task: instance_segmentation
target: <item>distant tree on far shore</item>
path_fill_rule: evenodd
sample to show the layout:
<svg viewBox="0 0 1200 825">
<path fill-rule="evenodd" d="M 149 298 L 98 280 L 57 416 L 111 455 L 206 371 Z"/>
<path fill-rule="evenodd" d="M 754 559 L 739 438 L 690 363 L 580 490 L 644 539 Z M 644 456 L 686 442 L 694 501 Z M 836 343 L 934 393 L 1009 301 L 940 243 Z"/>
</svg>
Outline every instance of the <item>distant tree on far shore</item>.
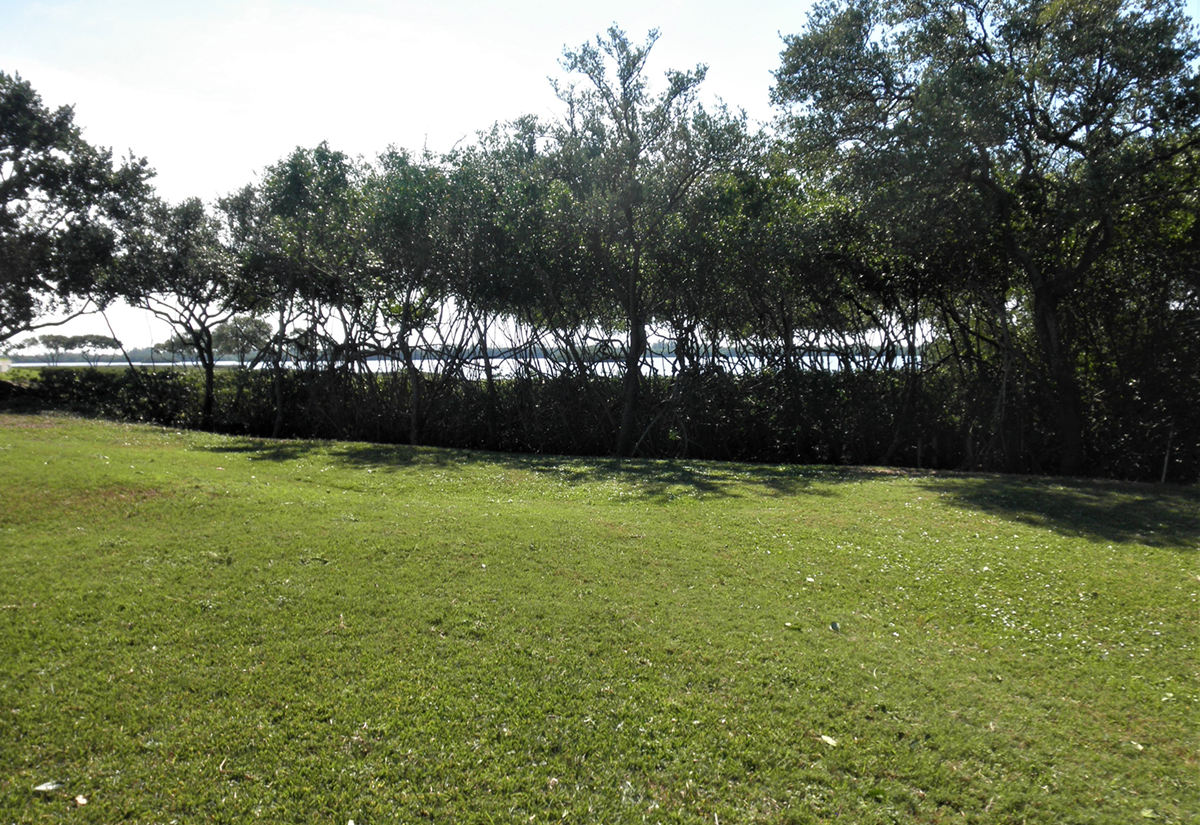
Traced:
<svg viewBox="0 0 1200 825">
<path fill-rule="evenodd" d="M 233 317 L 213 330 L 213 350 L 223 356 L 232 355 L 236 357 L 240 366 L 245 366 L 246 362 L 251 356 L 265 348 L 271 340 L 272 329 L 269 323 L 259 318 L 244 315 Z"/>
<path fill-rule="evenodd" d="M 163 342 L 155 343 L 152 347 L 152 351 L 157 354 L 169 356 L 173 365 L 181 357 L 186 359 L 187 355 L 194 352 L 194 347 L 191 341 L 176 333 Z"/>
<path fill-rule="evenodd" d="M 118 339 L 108 336 L 88 334 L 71 337 L 67 339 L 65 350 L 79 352 L 87 363 L 95 368 L 105 353 L 111 353 L 121 348 L 121 343 Z"/>
<path fill-rule="evenodd" d="M 65 351 L 69 348 L 69 343 L 72 337 L 58 334 L 47 334 L 36 338 L 30 339 L 31 343 L 35 342 L 46 350 L 46 357 L 48 362 L 52 365 L 57 365 Z"/>
</svg>

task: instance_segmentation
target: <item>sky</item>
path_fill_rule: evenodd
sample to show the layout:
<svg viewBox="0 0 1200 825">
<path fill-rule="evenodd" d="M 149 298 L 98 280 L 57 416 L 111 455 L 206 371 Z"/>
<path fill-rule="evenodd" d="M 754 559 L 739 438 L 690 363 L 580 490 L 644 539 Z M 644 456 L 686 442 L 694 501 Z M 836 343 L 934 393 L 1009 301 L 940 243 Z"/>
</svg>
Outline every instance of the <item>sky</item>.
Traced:
<svg viewBox="0 0 1200 825">
<path fill-rule="evenodd" d="M 73 104 L 77 123 L 90 143 L 147 158 L 157 173 L 154 183 L 159 195 L 172 202 L 196 195 L 210 202 L 245 185 L 296 147 L 328 142 L 333 148 L 370 159 L 390 146 L 441 153 L 492 125 L 527 113 L 552 118 L 561 112 L 548 78 L 564 76 L 558 61 L 565 46 L 575 48 L 617 23 L 637 43 L 654 27 L 661 33 L 649 63 L 651 77 L 703 63 L 709 67 L 701 99 L 744 109 L 752 122 L 767 122 L 775 115 L 768 98 L 784 35 L 801 31 L 810 0 L 609 0 L 587 3 L 542 0 L 440 0 L 292 0 L 177 2 L 173 0 L 0 0 L 0 70 L 29 81 L 49 108 Z M 168 338 L 169 329 L 121 308 L 109 315 L 127 346 L 141 346 Z M 103 320 L 91 317 L 52 331 L 68 334 L 109 333 Z M 1200 0 L 1187 0 L 1194 19 L 1200 11 Z"/>
<path fill-rule="evenodd" d="M 565 45 L 574 48 L 617 24 L 639 43 L 653 27 L 661 32 L 650 61 L 651 76 L 707 64 L 703 99 L 744 109 L 752 122 L 772 119 L 769 92 L 785 34 L 801 30 L 809 2 L 709 0 L 610 0 L 588 3 L 518 0 L 500 3 L 480 0 L 341 0 L 176 2 L 172 0 L 40 1 L 0 0 L 0 69 L 29 81 L 49 108 L 70 104 L 88 142 L 149 159 L 159 195 L 172 202 L 196 195 L 210 202 L 245 185 L 296 147 L 328 142 L 333 148 L 370 159 L 390 146 L 443 153 L 492 125 L 529 113 L 551 118 L 561 112 L 548 78 L 564 76 L 559 63 Z M 117 309 L 110 316 L 127 346 L 141 346 L 167 338 L 170 331 L 139 314 Z M 103 319 L 91 317 L 52 331 L 64 334 L 108 333 Z"/>
</svg>

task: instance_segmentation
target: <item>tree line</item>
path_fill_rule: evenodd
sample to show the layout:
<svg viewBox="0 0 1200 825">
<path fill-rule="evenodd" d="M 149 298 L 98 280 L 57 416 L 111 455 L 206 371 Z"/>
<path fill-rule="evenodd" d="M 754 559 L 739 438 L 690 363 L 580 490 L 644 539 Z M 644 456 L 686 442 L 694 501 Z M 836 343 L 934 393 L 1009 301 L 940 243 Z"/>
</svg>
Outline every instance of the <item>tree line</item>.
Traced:
<svg viewBox="0 0 1200 825">
<path fill-rule="evenodd" d="M 44 351 L 41 355 L 17 355 L 18 362 L 35 363 L 44 361 L 55 367 L 64 361 L 83 361 L 92 366 L 97 366 L 102 361 L 109 364 L 123 355 L 128 362 L 152 361 L 157 357 L 166 357 L 172 365 L 178 360 L 185 362 L 195 355 L 193 342 L 177 333 L 162 341 L 149 346 L 127 350 L 118 338 L 96 334 L 67 335 L 49 333 L 24 339 L 19 344 L 8 349 L 10 354 L 39 347 Z M 226 360 L 236 360 L 239 366 L 247 366 L 270 340 L 272 329 L 263 319 L 243 315 L 234 317 L 212 329 L 214 356 Z"/>
<path fill-rule="evenodd" d="M 119 162 L 82 141 L 67 109 L 49 113 L 25 80 L 0 74 L 5 163 L 0 342 L 36 328 L 49 309 L 120 298 L 167 321 L 202 368 L 196 424 L 272 434 L 361 437 L 494 448 L 795 461 L 860 461 L 1145 478 L 1194 479 L 1200 469 L 1200 225 L 1197 221 L 1200 55 L 1190 19 L 1176 0 L 1007 0 L 1003 2 L 828 0 L 815 6 L 803 32 L 786 37 L 772 93 L 780 117 L 771 129 L 752 127 L 741 113 L 698 101 L 706 68 L 668 72 L 655 84 L 647 67 L 658 32 L 637 43 L 616 27 L 562 56 L 558 119 L 519 117 L 442 156 L 390 148 L 368 161 L 323 145 L 293 151 L 244 188 L 212 203 L 154 199 L 145 160 Z M 241 375 L 218 387 L 214 330 L 249 317 L 264 326 Z"/>
</svg>

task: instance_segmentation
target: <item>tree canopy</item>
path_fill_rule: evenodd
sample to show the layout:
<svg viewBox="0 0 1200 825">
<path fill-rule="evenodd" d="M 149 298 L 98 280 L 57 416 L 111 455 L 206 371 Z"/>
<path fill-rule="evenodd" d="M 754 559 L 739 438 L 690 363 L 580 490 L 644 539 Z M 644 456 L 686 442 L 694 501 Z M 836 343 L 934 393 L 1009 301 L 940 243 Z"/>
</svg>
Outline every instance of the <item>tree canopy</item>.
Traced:
<svg viewBox="0 0 1200 825">
<path fill-rule="evenodd" d="M 367 438 L 500 449 L 795 461 L 870 462 L 1156 478 L 1200 476 L 1200 85 L 1200 46 L 1178 0 L 822 0 L 802 31 L 786 36 L 773 92 L 781 116 L 773 128 L 753 128 L 736 110 L 700 104 L 706 67 L 652 72 L 657 30 L 638 42 L 616 26 L 561 55 L 557 117 L 516 116 L 442 156 L 389 147 L 373 158 L 352 157 L 325 143 L 297 148 L 218 203 L 163 204 L 150 197 L 144 160 L 119 166 L 80 140 L 69 110 L 46 112 L 27 83 L 3 75 L 6 141 L 1 342 L 72 299 L 122 297 L 167 319 L 206 372 L 201 424 L 269 434 Z M 224 349 L 247 367 L 218 402 L 214 359 Z"/>
<path fill-rule="evenodd" d="M 1200 139 L 1200 79 L 1195 68 L 1200 52 L 1181 3 L 1170 0 L 1006 0 L 997 4 L 941 0 L 891 4 L 877 0 L 831 0 L 814 8 L 807 31 L 787 38 L 774 95 L 783 107 L 799 170 L 823 176 L 836 191 L 852 195 L 865 222 L 887 234 L 887 247 L 910 258 L 934 283 L 975 289 L 997 306 L 1017 301 L 1030 315 L 1055 416 L 1063 472 L 1079 471 L 1083 457 L 1084 428 L 1075 306 L 1100 266 L 1116 255 L 1124 228 L 1148 202 L 1194 215 L 1195 180 L 1190 171 Z"/>
<path fill-rule="evenodd" d="M 46 324 L 46 314 L 71 308 L 73 299 L 86 299 L 99 273 L 119 254 L 123 227 L 137 216 L 150 192 L 148 181 L 153 174 L 146 160 L 132 157 L 117 165 L 109 150 L 91 146 L 82 138 L 71 107 L 48 110 L 27 80 L 0 71 L 0 342 Z"/>
</svg>

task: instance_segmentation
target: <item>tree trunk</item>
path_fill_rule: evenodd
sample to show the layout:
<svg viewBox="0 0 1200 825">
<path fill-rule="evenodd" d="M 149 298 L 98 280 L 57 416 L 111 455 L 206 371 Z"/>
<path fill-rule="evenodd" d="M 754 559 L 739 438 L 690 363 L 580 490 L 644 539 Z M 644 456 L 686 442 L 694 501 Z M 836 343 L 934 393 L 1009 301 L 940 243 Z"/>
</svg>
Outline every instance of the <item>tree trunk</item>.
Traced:
<svg viewBox="0 0 1200 825">
<path fill-rule="evenodd" d="M 632 454 L 639 407 L 641 378 L 641 362 L 646 352 L 647 344 L 645 329 L 639 312 L 631 313 L 629 346 L 626 353 L 624 381 L 623 405 L 620 428 L 616 452 L 619 457 L 627 457 Z"/>
<path fill-rule="evenodd" d="M 908 425 L 913 416 L 913 411 L 918 388 L 919 375 L 917 365 L 916 335 L 915 330 L 917 322 L 917 310 L 914 308 L 912 321 L 905 323 L 906 348 L 907 362 L 901 366 L 906 375 L 904 398 L 900 412 L 896 417 L 893 438 L 881 463 L 890 465 L 901 448 L 902 439 Z M 917 466 L 920 468 L 920 447 L 918 446 Z M 886 368 L 893 369 L 894 357 Z M 918 433 L 918 445 L 920 444 L 920 437 Z"/>
<path fill-rule="evenodd" d="M 283 361 L 285 354 L 286 340 L 284 336 L 287 323 L 284 304 L 279 304 L 278 309 L 278 324 L 272 354 L 272 388 L 275 404 L 275 417 L 272 430 L 272 438 L 278 439 L 282 436 L 284 421 Z"/>
<path fill-rule="evenodd" d="M 477 319 L 477 329 L 479 337 L 479 345 L 484 367 L 486 396 L 487 405 L 486 410 L 487 443 L 488 449 L 497 449 L 498 445 L 497 430 L 497 405 L 496 389 L 486 332 L 486 324 L 481 322 Z"/>
<path fill-rule="evenodd" d="M 402 336 L 400 347 L 410 385 L 409 410 L 409 443 L 413 446 L 420 445 L 422 436 L 421 417 L 421 410 L 423 402 L 423 377 L 414 359 L 413 349 Z"/>
<path fill-rule="evenodd" d="M 641 383 L 641 362 L 647 348 L 645 317 L 640 289 L 641 275 L 641 245 L 637 240 L 636 223 L 632 207 L 627 205 L 625 212 L 629 235 L 632 240 L 632 260 L 624 281 L 624 307 L 629 329 L 629 344 L 626 354 L 624 379 L 623 406 L 616 453 L 620 457 L 630 457 L 636 448 L 634 440 L 639 407 Z"/>
<path fill-rule="evenodd" d="M 1083 462 L 1083 423 L 1078 385 L 1066 342 L 1064 341 L 1058 310 L 1059 299 L 1046 284 L 1035 285 L 1033 301 L 1033 320 L 1038 339 L 1048 364 L 1053 392 L 1053 404 L 1061 450 L 1059 472 L 1063 475 L 1076 475 L 1081 471 Z"/>
<path fill-rule="evenodd" d="M 201 429 L 211 430 L 213 426 L 214 410 L 214 386 L 215 382 L 214 375 L 215 367 L 213 355 L 209 351 L 204 358 L 205 382 Z"/>
<path fill-rule="evenodd" d="M 211 430 L 213 425 L 215 359 L 213 351 L 211 332 L 204 328 L 197 330 L 189 330 L 197 358 L 204 371 L 204 391 L 200 426 L 202 430 Z"/>
<path fill-rule="evenodd" d="M 283 374 L 282 357 L 278 352 L 272 361 L 272 388 L 275 404 L 275 417 L 272 430 L 272 438 L 278 439 L 282 436 L 284 420 Z"/>
</svg>

